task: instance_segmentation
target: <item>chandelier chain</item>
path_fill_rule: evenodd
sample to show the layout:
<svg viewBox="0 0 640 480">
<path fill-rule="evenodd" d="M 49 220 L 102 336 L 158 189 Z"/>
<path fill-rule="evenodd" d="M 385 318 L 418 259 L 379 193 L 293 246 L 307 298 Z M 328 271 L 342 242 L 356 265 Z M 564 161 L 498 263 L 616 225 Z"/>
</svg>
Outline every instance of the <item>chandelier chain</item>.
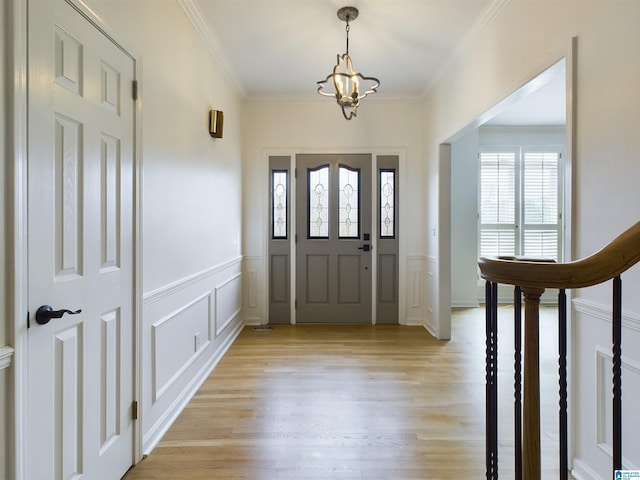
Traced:
<svg viewBox="0 0 640 480">
<path fill-rule="evenodd" d="M 346 34 L 346 50 L 347 56 L 349 53 L 349 35 L 350 29 L 349 20 L 347 16 L 346 27 L 345 26 Z"/>
</svg>

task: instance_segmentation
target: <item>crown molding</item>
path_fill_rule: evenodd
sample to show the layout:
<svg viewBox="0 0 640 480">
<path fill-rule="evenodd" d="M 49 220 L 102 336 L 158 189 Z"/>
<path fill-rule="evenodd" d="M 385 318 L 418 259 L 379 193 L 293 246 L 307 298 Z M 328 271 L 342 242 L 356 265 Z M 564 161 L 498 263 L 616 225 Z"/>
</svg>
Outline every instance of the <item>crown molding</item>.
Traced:
<svg viewBox="0 0 640 480">
<path fill-rule="evenodd" d="M 493 0 L 476 20 L 460 41 L 450 56 L 448 61 L 436 73 L 423 92 L 422 98 L 426 98 L 434 87 L 443 77 L 453 63 L 462 56 L 462 55 L 487 28 L 495 21 L 510 2 L 512 0 Z"/>
<path fill-rule="evenodd" d="M 213 57 L 222 70 L 224 74 L 241 98 L 247 98 L 246 92 L 242 86 L 234 69 L 226 56 L 218 38 L 206 19 L 202 11 L 195 0 L 177 0 L 178 4 L 181 6 L 187 17 Z"/>
</svg>

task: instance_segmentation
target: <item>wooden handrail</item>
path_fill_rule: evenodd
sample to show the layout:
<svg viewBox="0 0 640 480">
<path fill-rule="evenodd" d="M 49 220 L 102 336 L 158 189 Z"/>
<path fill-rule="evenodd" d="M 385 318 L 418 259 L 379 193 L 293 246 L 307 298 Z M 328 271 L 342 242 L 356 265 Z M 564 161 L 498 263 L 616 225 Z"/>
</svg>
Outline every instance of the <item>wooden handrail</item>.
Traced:
<svg viewBox="0 0 640 480">
<path fill-rule="evenodd" d="M 489 258 L 481 257 L 478 262 L 482 278 L 492 282 L 528 287 L 573 289 L 586 287 L 605 282 L 619 275 L 640 261 L 640 221 L 631 227 L 599 251 L 583 259 L 566 263 L 556 263 L 518 257 Z"/>
<path fill-rule="evenodd" d="M 525 303 L 524 338 L 524 400 L 522 406 L 522 440 L 521 451 L 516 453 L 516 479 L 541 480 L 540 449 L 540 384 L 539 361 L 539 300 L 547 287 L 560 289 L 561 304 L 566 304 L 565 290 L 582 288 L 614 280 L 613 337 L 613 397 L 614 413 L 613 464 L 615 470 L 621 468 L 621 392 L 620 388 L 621 368 L 620 346 L 621 336 L 620 275 L 640 261 L 640 221 L 593 255 L 577 261 L 566 263 L 559 263 L 549 260 L 520 257 L 480 258 L 478 262 L 482 277 L 487 281 L 487 479 L 497 480 L 497 412 L 495 407 L 497 400 L 497 383 L 493 377 L 497 370 L 497 283 L 516 285 L 517 295 L 523 294 Z M 560 331 L 560 362 L 561 446 L 560 479 L 567 479 L 566 446 L 567 441 L 566 408 L 566 331 Z M 559 329 L 566 329 L 566 320 L 559 321 Z"/>
</svg>

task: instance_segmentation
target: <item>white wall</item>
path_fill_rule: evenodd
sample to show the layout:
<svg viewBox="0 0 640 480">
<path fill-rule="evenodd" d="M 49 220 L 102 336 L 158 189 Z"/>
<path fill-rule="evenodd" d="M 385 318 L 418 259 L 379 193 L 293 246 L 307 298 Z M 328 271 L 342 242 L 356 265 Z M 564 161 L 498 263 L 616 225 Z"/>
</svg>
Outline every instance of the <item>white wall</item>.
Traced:
<svg viewBox="0 0 640 480">
<path fill-rule="evenodd" d="M 244 218 L 244 251 L 248 270 L 255 273 L 257 292 L 247 292 L 252 298 L 256 298 L 255 307 L 246 306 L 247 316 L 257 323 L 267 322 L 266 295 L 267 289 L 265 263 L 268 234 L 268 183 L 267 152 L 307 153 L 316 152 L 375 152 L 379 150 L 401 154 L 400 179 L 401 210 L 400 226 L 404 252 L 405 270 L 410 282 L 420 282 L 418 299 L 406 300 L 407 306 L 404 321 L 421 324 L 425 322 L 427 300 L 424 287 L 427 280 L 427 259 L 423 253 L 423 223 L 422 206 L 425 200 L 423 193 L 423 151 L 422 134 L 424 130 L 422 102 L 376 100 L 374 96 L 363 100 L 356 118 L 347 122 L 335 102 L 321 97 L 317 101 L 299 102 L 250 102 L 245 104 L 243 112 Z M 410 283 L 402 292 L 413 289 Z M 400 279 L 402 287 L 405 279 Z"/>
<path fill-rule="evenodd" d="M 139 0 L 134 2 L 122 0 L 91 0 L 90 4 L 112 32 L 139 57 L 142 115 L 141 149 L 142 157 L 142 307 L 141 330 L 143 450 L 148 451 L 153 447 L 214 365 L 241 327 L 241 172 L 240 97 L 215 61 L 178 3 L 174 1 Z M 208 132 L 208 113 L 210 109 L 224 110 L 224 138 L 212 139 Z"/>
<path fill-rule="evenodd" d="M 640 147 L 640 115 L 640 96 L 637 92 L 637 80 L 640 75 L 640 1 L 511 1 L 481 35 L 469 44 L 463 54 L 454 58 L 435 88 L 430 92 L 426 106 L 428 118 L 427 140 L 428 174 L 438 178 L 438 145 L 472 123 L 478 116 L 566 54 L 572 36 L 578 36 L 577 69 L 577 149 L 573 164 L 574 171 L 573 250 L 576 258 L 592 254 L 640 218 L 640 203 L 637 192 L 637 180 L 640 176 L 640 163 L 636 157 Z M 598 399 L 608 398 L 611 387 L 597 380 L 598 366 L 608 361 L 601 352 L 610 351 L 610 324 L 606 317 L 611 304 L 610 285 L 578 291 L 572 304 L 574 433 L 573 466 L 580 478 L 610 478 L 610 458 L 606 451 L 608 441 L 599 425 L 608 425 L 611 414 Z M 624 287 L 623 312 L 625 320 L 625 377 L 622 390 L 630 400 L 640 393 L 640 364 L 637 327 L 640 316 L 640 296 L 632 294 L 640 289 L 640 268 L 636 267 L 623 276 Z M 632 467 L 640 468 L 638 430 L 627 429 L 625 453 Z M 439 204 L 439 194 L 436 182 L 429 182 L 428 205 Z M 439 225 L 438 207 L 429 209 L 428 226 Z M 428 241 L 427 251 L 438 257 L 438 242 Z"/>
<path fill-rule="evenodd" d="M 451 144 L 451 304 L 455 307 L 469 307 L 478 306 L 477 253 L 478 173 L 478 128 L 469 133 Z"/>
</svg>

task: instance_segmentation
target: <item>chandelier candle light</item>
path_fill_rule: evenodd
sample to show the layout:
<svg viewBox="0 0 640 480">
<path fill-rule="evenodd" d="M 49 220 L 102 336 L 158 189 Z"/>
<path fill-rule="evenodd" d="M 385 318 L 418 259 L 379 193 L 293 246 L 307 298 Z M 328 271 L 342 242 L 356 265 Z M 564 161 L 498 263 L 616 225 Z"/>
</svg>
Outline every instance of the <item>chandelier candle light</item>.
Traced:
<svg viewBox="0 0 640 480">
<path fill-rule="evenodd" d="M 318 93 L 325 96 L 334 97 L 341 108 L 345 119 L 350 120 L 357 115 L 357 108 L 361 99 L 376 92 L 381 82 L 376 78 L 364 76 L 360 73 L 354 71 L 351 59 L 349 55 L 349 40 L 350 22 L 356 19 L 359 13 L 357 8 L 353 7 L 343 7 L 337 11 L 338 18 L 346 23 L 346 52 L 342 55 L 337 54 L 337 63 L 333 69 L 333 73 L 327 76 L 325 80 L 318 81 Z M 323 90 L 333 82 L 334 92 Z"/>
</svg>

